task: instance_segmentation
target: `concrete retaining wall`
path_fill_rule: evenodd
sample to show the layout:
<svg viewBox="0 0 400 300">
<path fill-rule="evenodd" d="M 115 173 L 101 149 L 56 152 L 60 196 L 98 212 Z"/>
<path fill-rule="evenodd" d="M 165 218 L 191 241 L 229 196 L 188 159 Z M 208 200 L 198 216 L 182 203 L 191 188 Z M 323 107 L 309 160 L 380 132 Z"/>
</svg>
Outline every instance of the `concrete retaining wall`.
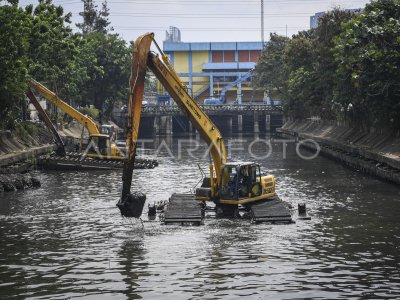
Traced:
<svg viewBox="0 0 400 300">
<path fill-rule="evenodd" d="M 15 163 L 27 160 L 32 160 L 36 158 L 41 155 L 52 152 L 52 151 L 56 150 L 56 145 L 44 145 L 42 146 L 34 147 L 29 149 L 13 153 L 11 153 L 0 156 L 0 167 L 6 166 Z"/>
<path fill-rule="evenodd" d="M 396 136 L 393 132 L 377 132 L 371 133 L 361 132 L 356 129 L 329 123 L 317 122 L 292 121 L 285 124 L 282 128 L 278 130 L 278 133 L 285 136 L 295 138 L 302 142 L 302 146 L 316 151 L 316 144 L 312 142 L 307 142 L 304 140 L 312 140 L 318 143 L 320 147 L 320 153 L 343 163 L 348 166 L 362 171 L 368 174 L 377 176 L 383 179 L 400 184 L 400 138 Z"/>
<path fill-rule="evenodd" d="M 2 150 L 0 154 L 0 167 L 2 167 L 19 162 L 27 160 L 31 160 L 43 154 L 51 152 L 56 149 L 56 145 L 48 144 L 41 145 L 30 137 L 27 141 L 20 140 L 14 136 L 9 132 L 0 132 L 0 149 Z"/>
</svg>

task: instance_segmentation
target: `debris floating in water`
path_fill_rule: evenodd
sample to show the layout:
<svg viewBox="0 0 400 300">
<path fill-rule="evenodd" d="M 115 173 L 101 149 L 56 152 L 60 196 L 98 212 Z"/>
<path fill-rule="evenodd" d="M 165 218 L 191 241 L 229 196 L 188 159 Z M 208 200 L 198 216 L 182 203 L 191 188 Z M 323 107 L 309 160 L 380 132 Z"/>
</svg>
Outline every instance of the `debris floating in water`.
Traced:
<svg viewBox="0 0 400 300">
<path fill-rule="evenodd" d="M 121 215 L 125 217 L 138 218 L 141 216 L 144 206 L 146 200 L 146 196 L 144 193 L 140 192 L 135 192 L 128 194 L 125 198 L 120 200 L 117 204 L 117 207 L 120 209 Z"/>
</svg>

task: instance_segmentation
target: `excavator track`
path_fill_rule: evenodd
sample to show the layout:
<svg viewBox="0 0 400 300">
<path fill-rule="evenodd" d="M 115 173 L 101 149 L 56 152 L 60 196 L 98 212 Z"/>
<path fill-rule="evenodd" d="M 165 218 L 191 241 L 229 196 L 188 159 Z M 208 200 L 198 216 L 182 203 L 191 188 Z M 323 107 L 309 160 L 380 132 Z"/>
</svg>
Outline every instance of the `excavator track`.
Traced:
<svg viewBox="0 0 400 300">
<path fill-rule="evenodd" d="M 207 208 L 196 200 L 193 194 L 181 194 L 173 193 L 169 199 L 164 211 L 164 215 L 161 219 L 164 224 L 187 224 L 200 225 L 204 224 L 205 211 Z M 256 224 L 261 223 L 266 223 L 289 224 L 294 223 L 291 212 L 285 203 L 277 195 L 267 200 L 253 203 L 244 208 L 247 212 L 246 217 L 238 215 L 237 217 L 227 216 L 222 216 L 222 218 L 239 218 L 250 219 L 251 222 Z M 213 210 L 216 208 L 210 208 L 207 210 Z"/>
<path fill-rule="evenodd" d="M 197 200 L 196 202 L 193 194 L 179 194 L 175 193 L 171 195 L 171 196 L 165 210 L 163 221 L 164 224 L 188 224 L 199 225 L 203 224 L 204 212 L 200 203 Z"/>
<path fill-rule="evenodd" d="M 124 165 L 123 160 L 119 161 L 103 159 L 96 159 L 85 157 L 78 153 L 74 152 L 70 152 L 65 156 L 59 156 L 55 155 L 49 156 L 43 156 L 39 158 L 38 163 L 38 167 L 42 169 L 51 170 L 75 171 L 94 170 L 103 170 L 118 169 L 122 169 Z M 152 169 L 159 165 L 158 164 L 157 160 L 149 159 L 137 158 L 135 162 L 135 169 Z"/>
<path fill-rule="evenodd" d="M 277 196 L 276 196 L 264 201 L 252 203 L 249 207 L 250 218 L 252 223 L 261 223 L 265 222 L 274 223 L 293 223 L 291 213 L 289 209 L 281 199 Z"/>
</svg>

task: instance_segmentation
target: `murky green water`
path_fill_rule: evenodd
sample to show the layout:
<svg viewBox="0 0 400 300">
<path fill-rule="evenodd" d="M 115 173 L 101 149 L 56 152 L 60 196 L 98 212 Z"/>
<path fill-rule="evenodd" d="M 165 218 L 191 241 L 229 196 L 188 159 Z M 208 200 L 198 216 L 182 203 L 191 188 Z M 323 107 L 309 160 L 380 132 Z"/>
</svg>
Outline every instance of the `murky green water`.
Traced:
<svg viewBox="0 0 400 300">
<path fill-rule="evenodd" d="M 296 207 L 298 202 L 306 202 L 312 220 L 289 225 L 251 225 L 245 220 L 221 220 L 207 219 L 202 227 L 165 226 L 146 222 L 143 230 L 140 222 L 123 220 L 115 204 L 118 200 L 121 187 L 120 172 L 38 172 L 43 184 L 40 189 L 0 194 L 0 299 L 20 298 L 43 299 L 222 299 L 235 299 L 244 296 L 249 299 L 372 298 L 400 298 L 400 188 L 345 168 L 321 157 L 308 161 L 300 159 L 296 154 L 294 145 L 288 145 L 285 160 L 281 143 L 274 145 L 271 157 L 261 158 L 266 152 L 265 146 L 259 142 L 252 149 L 262 167 L 277 177 L 279 196 Z M 172 192 L 188 192 L 200 179 L 197 162 L 207 171 L 208 157 L 202 157 L 204 146 L 197 151 L 198 158 L 190 158 L 186 152 L 179 158 L 171 158 L 167 148 L 162 146 L 158 152 L 161 166 L 152 170 L 136 170 L 134 187 L 145 191 L 149 202 L 168 199 Z M 242 160 L 256 160 L 246 151 L 234 150 L 231 155 Z M 165 141 L 175 156 L 179 147 L 177 139 Z M 149 149 L 155 145 L 145 144 Z"/>
</svg>

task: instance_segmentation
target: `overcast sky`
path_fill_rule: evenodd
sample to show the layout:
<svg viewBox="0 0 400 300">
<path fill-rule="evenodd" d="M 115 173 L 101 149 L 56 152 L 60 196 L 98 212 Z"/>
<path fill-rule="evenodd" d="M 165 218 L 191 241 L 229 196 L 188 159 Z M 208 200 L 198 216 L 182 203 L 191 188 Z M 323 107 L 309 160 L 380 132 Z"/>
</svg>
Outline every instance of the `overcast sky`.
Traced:
<svg viewBox="0 0 400 300">
<path fill-rule="evenodd" d="M 161 42 L 165 39 L 165 31 L 171 26 L 177 26 L 181 31 L 182 42 L 230 41 L 261 41 L 261 0 L 117 0 L 109 0 L 108 5 L 110 12 L 110 19 L 114 32 L 118 33 L 127 41 L 133 40 L 142 33 L 150 31 L 155 32 L 157 40 Z M 348 8 L 363 8 L 369 0 L 355 0 L 349 1 L 336 0 L 264 0 L 264 19 L 265 41 L 273 31 L 286 36 L 286 26 L 288 37 L 300 30 L 309 29 L 310 16 L 317 12 L 330 10 L 335 7 Z M 83 21 L 79 14 L 83 9 L 83 3 L 79 0 L 53 0 L 55 4 L 62 5 L 66 12 L 72 12 L 73 27 L 76 31 L 75 23 Z M 20 7 L 29 4 L 37 4 L 38 0 L 20 0 Z M 94 1 L 100 9 L 102 0 Z"/>
</svg>

